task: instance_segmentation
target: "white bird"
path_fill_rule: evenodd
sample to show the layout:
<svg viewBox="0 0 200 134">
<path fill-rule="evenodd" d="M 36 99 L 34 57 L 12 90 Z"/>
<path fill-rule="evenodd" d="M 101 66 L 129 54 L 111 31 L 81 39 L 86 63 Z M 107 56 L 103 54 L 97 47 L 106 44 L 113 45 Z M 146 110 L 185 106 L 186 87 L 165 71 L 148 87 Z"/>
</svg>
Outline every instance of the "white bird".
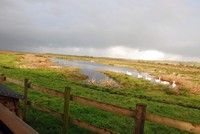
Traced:
<svg viewBox="0 0 200 134">
<path fill-rule="evenodd" d="M 171 84 L 167 81 L 161 81 L 160 83 L 164 85 L 169 85 Z"/>
<path fill-rule="evenodd" d="M 146 75 L 145 79 L 151 81 L 153 79 L 151 78 Z"/>
<path fill-rule="evenodd" d="M 96 80 L 95 82 L 95 79 L 92 79 L 88 81 L 92 84 L 95 84 Z"/>
<path fill-rule="evenodd" d="M 158 78 L 160 79 L 155 79 L 156 84 L 157 83 L 160 83 L 161 81 L 161 77 Z"/>
<path fill-rule="evenodd" d="M 176 82 L 174 81 L 173 80 L 172 88 L 175 88 L 176 86 Z"/>
<path fill-rule="evenodd" d="M 137 78 L 142 78 L 143 76 L 138 73 Z"/>
<path fill-rule="evenodd" d="M 132 73 L 128 71 L 125 73 L 128 75 L 132 75 Z"/>
</svg>

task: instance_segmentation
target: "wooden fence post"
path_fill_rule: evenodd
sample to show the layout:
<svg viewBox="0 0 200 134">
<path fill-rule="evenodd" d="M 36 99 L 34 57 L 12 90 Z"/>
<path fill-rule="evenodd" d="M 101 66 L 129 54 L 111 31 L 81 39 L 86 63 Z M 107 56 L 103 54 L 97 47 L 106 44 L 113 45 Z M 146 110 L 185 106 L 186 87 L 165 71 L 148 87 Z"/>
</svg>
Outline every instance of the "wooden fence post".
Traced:
<svg viewBox="0 0 200 134">
<path fill-rule="evenodd" d="M 70 97 L 70 92 L 71 88 L 70 87 L 66 87 L 65 89 L 64 96 L 64 108 L 63 123 L 63 134 L 67 134 L 70 132 L 68 131 L 69 125 L 69 111 Z"/>
<path fill-rule="evenodd" d="M 30 86 L 29 80 L 26 78 L 24 80 L 24 102 L 23 115 L 23 120 L 26 121 L 27 120 L 26 116 L 27 118 L 27 112 L 28 104 L 27 106 L 28 102 L 28 89 Z"/>
<path fill-rule="evenodd" d="M 135 121 L 135 132 L 133 133 L 138 134 L 144 134 L 144 128 L 145 120 L 146 112 L 146 108 L 147 106 L 143 104 L 136 104 L 136 108 Z"/>
<path fill-rule="evenodd" d="M 2 82 L 6 81 L 6 76 L 3 74 L 1 74 L 0 78 L 0 82 Z"/>
</svg>

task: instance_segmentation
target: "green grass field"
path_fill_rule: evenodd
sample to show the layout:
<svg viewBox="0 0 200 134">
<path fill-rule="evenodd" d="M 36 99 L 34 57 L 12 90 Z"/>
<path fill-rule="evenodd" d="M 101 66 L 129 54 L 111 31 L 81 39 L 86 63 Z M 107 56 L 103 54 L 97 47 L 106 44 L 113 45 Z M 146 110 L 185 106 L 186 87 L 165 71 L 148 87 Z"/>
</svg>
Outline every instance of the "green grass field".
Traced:
<svg viewBox="0 0 200 134">
<path fill-rule="evenodd" d="M 22 80 L 25 78 L 29 78 L 32 83 L 45 87 L 61 91 L 64 91 L 65 86 L 70 86 L 72 89 L 71 94 L 81 96 L 99 101 L 117 105 L 122 107 L 134 109 L 137 103 L 142 103 L 147 104 L 147 110 L 155 114 L 190 122 L 200 124 L 200 95 L 196 94 L 193 94 L 186 90 L 181 90 L 179 94 L 172 93 L 169 88 L 161 85 L 156 85 L 144 80 L 133 78 L 125 75 L 109 72 L 104 72 L 117 81 L 121 85 L 120 88 L 107 88 L 99 86 L 85 84 L 79 73 L 77 78 L 78 70 L 75 74 L 73 71 L 63 71 L 58 71 L 54 69 L 43 69 L 45 68 L 32 69 L 18 68 L 18 60 L 21 55 L 1 53 L 0 56 L 0 73 L 6 74 L 6 76 Z M 129 134 L 133 133 L 134 125 L 134 119 L 120 116 L 90 107 L 83 106 L 75 103 L 70 103 L 70 115 L 75 118 L 82 120 L 100 127 L 107 128 L 123 134 Z M 62 124 L 62 120 L 40 112 L 34 109 L 30 108 L 28 114 L 28 119 L 27 123 L 42 134 L 52 134 L 61 133 Z M 59 98 L 53 97 L 31 90 L 28 97 L 33 102 L 45 107 L 61 112 L 63 111 L 63 100 Z M 145 122 L 145 133 L 150 134 L 180 134 L 188 133 L 173 128 L 149 122 Z M 115 65 L 123 62 L 123 65 L 141 70 L 152 71 L 147 69 L 146 64 L 154 69 L 157 63 L 146 63 L 143 65 L 139 62 L 134 61 L 133 63 L 126 64 L 128 61 L 108 59 L 94 58 L 93 60 L 103 63 Z M 78 134 L 79 133 L 91 133 L 91 132 L 73 125 L 70 125 L 70 133 Z M 170 64 L 166 71 L 173 72 L 175 68 L 180 73 L 184 73 L 184 77 L 187 73 L 185 70 L 191 66 L 180 68 Z M 12 89 L 20 93 L 23 93 L 23 88 L 10 83 L 4 83 Z M 158 64 L 156 68 L 159 66 L 160 70 L 165 70 L 167 65 Z M 194 78 L 190 80 L 200 83 L 194 80 L 199 77 L 199 73 L 193 76 Z M 200 71 L 198 67 L 192 69 L 195 71 Z M 67 56 L 66 58 L 73 59 L 74 57 L 71 57 Z M 152 74 L 158 74 L 158 70 Z M 87 60 L 86 58 L 81 58 L 85 60 Z M 81 57 L 75 57 L 76 59 Z"/>
</svg>

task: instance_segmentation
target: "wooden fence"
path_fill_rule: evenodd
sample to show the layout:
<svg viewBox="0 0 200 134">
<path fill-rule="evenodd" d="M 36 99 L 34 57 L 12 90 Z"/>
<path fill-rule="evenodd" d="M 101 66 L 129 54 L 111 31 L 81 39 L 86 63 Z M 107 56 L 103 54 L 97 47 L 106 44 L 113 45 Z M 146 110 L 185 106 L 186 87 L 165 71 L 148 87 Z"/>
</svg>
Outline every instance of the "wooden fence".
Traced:
<svg viewBox="0 0 200 134">
<path fill-rule="evenodd" d="M 24 87 L 24 93 L 25 97 L 24 102 L 25 106 L 24 115 L 23 113 L 25 120 L 26 118 L 26 114 L 27 110 L 26 109 L 28 101 L 27 97 L 28 89 L 30 89 L 46 94 L 56 97 L 64 98 L 64 109 L 63 113 L 59 113 L 55 111 L 33 104 L 31 105 L 35 108 L 43 112 L 45 112 L 55 116 L 60 117 L 62 118 L 64 122 L 63 127 L 63 132 L 64 134 L 68 133 L 68 127 L 69 121 L 73 124 L 77 125 L 77 126 L 85 128 L 96 133 L 105 134 L 111 134 L 116 133 L 111 130 L 102 128 L 99 128 L 86 122 L 77 119 L 73 119 L 69 117 L 69 106 L 70 100 L 83 105 L 95 107 L 95 108 L 114 113 L 123 116 L 131 117 L 134 118 L 135 122 L 135 128 L 133 128 L 133 133 L 137 134 L 141 134 L 144 133 L 144 128 L 145 120 L 159 124 L 165 125 L 171 127 L 176 128 L 183 131 L 187 131 L 191 133 L 193 133 L 200 134 L 200 124 L 196 124 L 165 117 L 158 115 L 153 114 L 146 111 L 146 105 L 142 104 L 137 104 L 135 110 L 125 108 L 110 104 L 104 103 L 94 100 L 83 97 L 71 95 L 70 92 L 70 87 L 66 87 L 64 92 L 59 91 L 51 89 L 41 87 L 30 83 L 30 81 L 26 79 L 23 81 L 21 81 L 3 76 L 1 76 L 1 80 L 10 82 Z"/>
</svg>

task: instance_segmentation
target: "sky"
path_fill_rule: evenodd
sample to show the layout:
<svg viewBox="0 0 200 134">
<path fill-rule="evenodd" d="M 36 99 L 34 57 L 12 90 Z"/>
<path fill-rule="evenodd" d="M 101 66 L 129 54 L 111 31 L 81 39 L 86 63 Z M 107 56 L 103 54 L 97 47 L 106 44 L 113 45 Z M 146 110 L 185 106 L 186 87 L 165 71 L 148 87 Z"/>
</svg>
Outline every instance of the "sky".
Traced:
<svg viewBox="0 0 200 134">
<path fill-rule="evenodd" d="M 58 53 L 76 55 L 84 55 L 104 57 L 109 57 L 133 59 L 156 60 L 191 60 L 200 61 L 200 0 L 83 0 L 0 0 L 0 50 L 11 50 L 37 52 L 52 53 Z"/>
</svg>

